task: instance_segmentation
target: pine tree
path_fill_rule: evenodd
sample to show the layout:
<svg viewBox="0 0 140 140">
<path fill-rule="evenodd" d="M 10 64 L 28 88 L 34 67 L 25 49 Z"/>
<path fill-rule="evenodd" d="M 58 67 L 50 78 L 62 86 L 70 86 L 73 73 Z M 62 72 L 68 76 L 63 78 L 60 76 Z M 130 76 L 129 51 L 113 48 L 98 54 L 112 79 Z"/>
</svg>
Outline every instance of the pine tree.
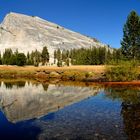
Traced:
<svg viewBox="0 0 140 140">
<path fill-rule="evenodd" d="M 28 51 L 27 56 L 27 60 L 31 59 L 30 58 L 30 53 Z"/>
<path fill-rule="evenodd" d="M 34 65 L 37 66 L 38 66 L 41 61 L 41 53 L 39 51 L 35 50 L 34 55 Z"/>
<path fill-rule="evenodd" d="M 43 48 L 41 55 L 42 59 L 42 63 L 43 65 L 47 62 L 49 62 L 49 53 L 47 47 L 46 46 L 44 47 Z"/>
<path fill-rule="evenodd" d="M 58 59 L 57 65 L 58 67 L 62 66 L 62 54 L 60 49 L 58 49 L 56 53 L 57 61 Z"/>
<path fill-rule="evenodd" d="M 5 52 L 3 54 L 3 64 L 10 65 L 10 59 L 13 53 L 11 49 L 5 49 Z"/>
<path fill-rule="evenodd" d="M 54 54 L 54 64 L 56 64 L 57 55 L 57 51 L 55 49 Z"/>
<path fill-rule="evenodd" d="M 20 66 L 24 66 L 26 63 L 26 57 L 24 53 L 18 53 L 17 56 L 16 61 L 17 59 L 17 65 Z"/>
<path fill-rule="evenodd" d="M 12 65 L 17 65 L 17 55 L 13 54 L 12 55 L 10 58 L 10 60 L 9 64 Z"/>
<path fill-rule="evenodd" d="M 31 57 L 29 52 L 27 52 L 27 58 L 26 63 L 27 65 L 31 65 L 32 64 L 31 61 Z"/>
<path fill-rule="evenodd" d="M 0 53 L 0 65 L 2 65 L 2 61 L 1 52 Z"/>
<path fill-rule="evenodd" d="M 139 43 L 140 39 L 139 41 L 140 33 L 140 28 L 139 17 L 135 11 L 132 11 L 128 17 L 125 26 L 124 24 L 123 35 L 123 39 L 121 43 L 122 47 L 121 48 L 122 54 L 127 58 L 135 58 L 137 50 L 138 50 L 138 48 L 140 41 Z"/>
</svg>

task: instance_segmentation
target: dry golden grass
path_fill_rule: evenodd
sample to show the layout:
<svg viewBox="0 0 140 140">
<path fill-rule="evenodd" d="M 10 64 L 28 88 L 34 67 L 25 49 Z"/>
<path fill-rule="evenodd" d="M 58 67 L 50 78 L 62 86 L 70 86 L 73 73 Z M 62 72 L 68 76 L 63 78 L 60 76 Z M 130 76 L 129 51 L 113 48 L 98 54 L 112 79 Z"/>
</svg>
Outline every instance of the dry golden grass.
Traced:
<svg viewBox="0 0 140 140">
<path fill-rule="evenodd" d="M 64 71 L 67 70 L 72 70 L 87 71 L 94 71 L 94 73 L 101 73 L 105 71 L 105 66 L 76 66 L 64 67 L 48 66 L 42 66 L 38 67 L 30 66 L 21 67 L 17 66 L 11 66 L 1 65 L 0 67 L 0 71 L 31 71 L 35 72 L 33 71 L 44 70 L 51 70 L 49 71 L 53 70 L 51 71 L 59 70 L 57 71 L 61 70 L 59 71 L 64 70 Z"/>
<path fill-rule="evenodd" d="M 61 79 L 63 80 L 63 77 L 65 82 L 66 81 L 65 79 L 69 79 L 69 77 L 74 77 L 75 81 L 84 81 L 82 80 L 88 78 L 92 80 L 93 78 L 93 81 L 99 78 L 99 79 L 101 78 L 103 74 L 101 74 L 106 72 L 106 66 L 102 65 L 98 66 L 79 66 L 61 67 L 51 66 L 42 66 L 38 67 L 30 66 L 21 67 L 17 66 L 11 66 L 1 65 L 0 68 L 0 78 L 34 78 L 38 78 L 40 77 L 36 77 L 37 72 L 47 71 L 51 72 L 52 71 L 56 71 L 61 73 L 62 71 L 61 77 L 62 75 Z M 122 83 L 128 85 L 133 83 L 135 85 L 140 85 L 140 80 L 135 80 L 128 82 L 124 82 Z M 110 83 L 112 82 L 107 83 L 107 82 L 101 84 L 107 84 L 107 85 L 111 84 L 117 85 L 121 83 L 122 84 L 121 80 L 120 82 L 116 82 Z M 140 71 L 140 67 L 139 66 L 138 71 Z M 46 77 L 43 77 L 45 80 L 46 82 Z"/>
</svg>

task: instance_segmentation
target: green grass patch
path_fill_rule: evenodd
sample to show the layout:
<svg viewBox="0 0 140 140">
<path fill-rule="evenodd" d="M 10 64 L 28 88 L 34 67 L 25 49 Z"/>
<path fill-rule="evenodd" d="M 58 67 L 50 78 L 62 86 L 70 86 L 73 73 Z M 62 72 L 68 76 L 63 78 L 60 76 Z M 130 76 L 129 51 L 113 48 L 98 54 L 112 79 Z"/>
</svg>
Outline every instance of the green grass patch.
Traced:
<svg viewBox="0 0 140 140">
<path fill-rule="evenodd" d="M 64 71 L 63 75 L 62 73 L 62 78 L 63 80 L 67 80 L 80 81 L 86 78 L 86 72 L 80 71 L 72 71 L 68 70 L 70 71 Z"/>
<path fill-rule="evenodd" d="M 107 66 L 106 71 L 106 77 L 108 81 L 117 82 L 123 82 L 137 80 L 139 79 L 139 75 L 137 63 L 129 62 L 123 62 L 118 65 L 114 66 Z"/>
</svg>

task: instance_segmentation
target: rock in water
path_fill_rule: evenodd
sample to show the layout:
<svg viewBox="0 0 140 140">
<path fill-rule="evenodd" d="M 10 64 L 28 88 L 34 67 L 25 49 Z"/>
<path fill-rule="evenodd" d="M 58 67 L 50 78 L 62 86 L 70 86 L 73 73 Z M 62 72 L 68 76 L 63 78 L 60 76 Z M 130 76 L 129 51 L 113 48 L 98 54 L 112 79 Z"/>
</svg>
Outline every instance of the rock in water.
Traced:
<svg viewBox="0 0 140 140">
<path fill-rule="evenodd" d="M 3 52 L 6 48 L 10 48 L 14 51 L 17 49 L 21 52 L 27 53 L 28 51 L 30 52 L 36 49 L 40 51 L 42 51 L 43 46 L 47 46 L 50 54 L 51 59 L 50 59 L 53 63 L 53 54 L 56 49 L 60 48 L 61 50 L 66 49 L 70 49 L 75 48 L 77 49 L 82 47 L 85 48 L 92 47 L 90 46 L 101 47 L 105 45 L 101 43 L 96 40 L 91 38 L 72 31 L 65 28 L 56 24 L 49 22 L 38 17 L 23 15 L 24 14 L 10 13 L 8 14 L 7 14 L 3 21 L 0 25 L 0 51 Z"/>
</svg>

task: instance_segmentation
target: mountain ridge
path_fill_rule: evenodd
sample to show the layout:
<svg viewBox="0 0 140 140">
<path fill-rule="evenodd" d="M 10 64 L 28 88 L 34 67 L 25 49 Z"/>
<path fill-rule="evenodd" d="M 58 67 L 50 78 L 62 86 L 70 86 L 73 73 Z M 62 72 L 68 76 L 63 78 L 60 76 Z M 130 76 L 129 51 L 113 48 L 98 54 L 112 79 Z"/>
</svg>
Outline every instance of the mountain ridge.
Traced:
<svg viewBox="0 0 140 140">
<path fill-rule="evenodd" d="M 53 56 L 54 50 L 58 49 L 59 48 L 62 50 L 66 50 L 82 48 L 88 48 L 93 46 L 96 47 L 101 47 L 106 46 L 106 45 L 99 42 L 95 39 L 70 30 L 59 25 L 48 21 L 36 16 L 30 16 L 13 12 L 10 12 L 10 13 L 6 15 L 4 19 L 0 25 L 0 48 L 1 52 L 4 52 L 5 48 L 10 48 L 14 51 L 18 49 L 20 51 L 25 53 L 30 52 L 36 49 L 40 51 L 41 51 L 44 46 L 47 46 L 50 54 L 51 59 L 50 59 L 53 63 Z"/>
</svg>

